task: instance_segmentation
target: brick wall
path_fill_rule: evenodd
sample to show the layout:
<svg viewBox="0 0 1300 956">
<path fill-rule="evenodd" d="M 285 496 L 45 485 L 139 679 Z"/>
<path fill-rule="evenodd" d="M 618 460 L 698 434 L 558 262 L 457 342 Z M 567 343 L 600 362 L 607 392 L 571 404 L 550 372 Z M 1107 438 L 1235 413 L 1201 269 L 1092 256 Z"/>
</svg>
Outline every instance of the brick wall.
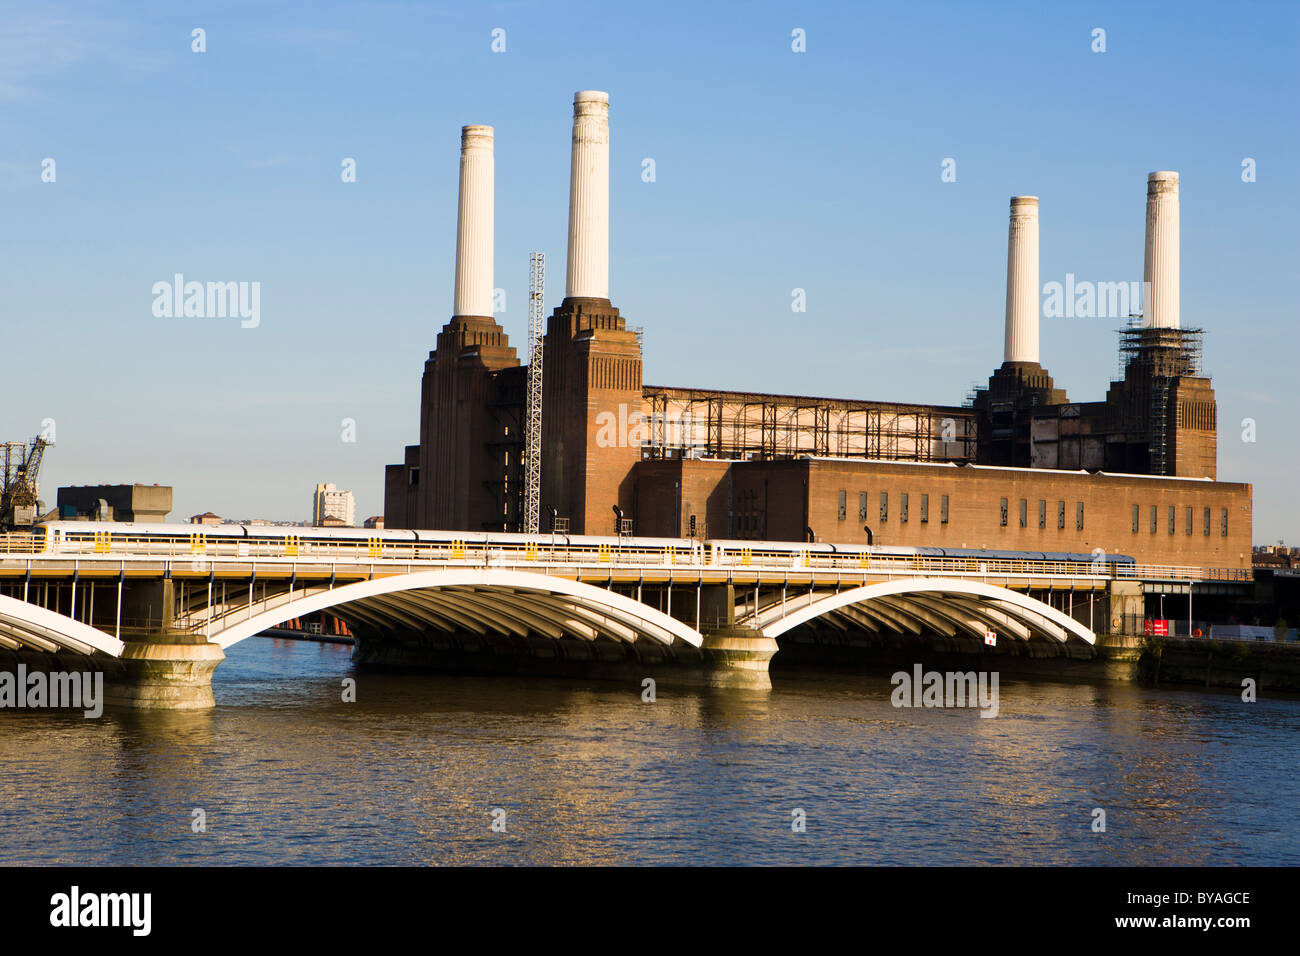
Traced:
<svg viewBox="0 0 1300 956">
<path fill-rule="evenodd" d="M 1134 556 L 1140 563 L 1245 568 L 1251 563 L 1252 490 L 1249 484 L 1034 470 L 815 459 L 762 462 L 681 461 L 683 485 L 706 479 L 731 490 L 726 501 L 712 501 L 708 518 L 710 536 L 798 541 L 810 524 L 819 541 L 866 544 L 865 524 L 871 528 L 877 545 L 921 546 L 1091 553 L 1096 548 Z M 734 527 L 727 536 L 713 530 L 730 520 Z M 1151 532 L 1151 507 L 1157 508 L 1157 532 Z M 1025 499 L 1025 526 L 1020 525 L 1020 500 Z M 1134 504 L 1139 508 L 1136 534 L 1132 529 Z M 1169 508 L 1174 508 L 1174 533 L 1169 532 Z M 728 467 L 728 480 L 718 477 L 718 466 Z M 1227 535 L 1222 534 L 1222 512 L 1227 509 Z M 881 494 L 887 495 L 886 516 L 881 516 Z M 1191 534 L 1187 533 L 1187 508 L 1192 508 Z M 1209 534 L 1205 533 L 1205 509 L 1210 508 Z M 1006 524 L 1002 523 L 1002 498 L 1006 498 Z M 648 503 L 643 492 L 640 507 L 647 514 Z M 947 522 L 943 521 L 944 495 L 947 499 Z M 908 520 L 902 519 L 905 494 Z M 845 517 L 839 516 L 842 492 Z M 1040 501 L 1045 525 L 1040 527 Z M 861 518 L 864 492 L 866 517 Z"/>
</svg>

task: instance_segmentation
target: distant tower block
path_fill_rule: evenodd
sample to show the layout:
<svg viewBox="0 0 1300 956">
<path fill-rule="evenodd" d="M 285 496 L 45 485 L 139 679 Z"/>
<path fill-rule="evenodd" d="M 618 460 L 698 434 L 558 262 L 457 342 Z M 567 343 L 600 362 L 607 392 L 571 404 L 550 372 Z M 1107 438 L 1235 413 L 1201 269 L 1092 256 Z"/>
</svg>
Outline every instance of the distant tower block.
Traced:
<svg viewBox="0 0 1300 956">
<path fill-rule="evenodd" d="M 573 116 L 566 298 L 609 299 L 609 96 L 606 92 L 580 91 L 574 95 Z"/>
<path fill-rule="evenodd" d="M 1144 327 L 1176 329 L 1180 327 L 1180 234 L 1179 173 L 1171 171 L 1157 171 L 1149 173 L 1147 192 L 1144 279 L 1148 301 L 1144 303 Z"/>
<path fill-rule="evenodd" d="M 473 125 L 462 127 L 455 282 L 453 316 L 492 316 L 493 294 L 494 216 L 494 129 L 490 126 Z"/>
<path fill-rule="evenodd" d="M 1004 356 L 1005 362 L 1039 363 L 1039 202 L 1036 196 L 1017 196 L 1010 199 Z"/>
</svg>

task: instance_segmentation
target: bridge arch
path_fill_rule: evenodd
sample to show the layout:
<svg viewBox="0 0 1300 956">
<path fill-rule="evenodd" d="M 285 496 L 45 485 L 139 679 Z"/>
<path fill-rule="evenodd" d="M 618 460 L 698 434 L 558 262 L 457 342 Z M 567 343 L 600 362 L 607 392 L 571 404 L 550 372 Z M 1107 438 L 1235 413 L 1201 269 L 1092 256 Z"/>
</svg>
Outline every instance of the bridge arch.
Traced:
<svg viewBox="0 0 1300 956">
<path fill-rule="evenodd" d="M 988 583 L 949 577 L 900 579 L 868 585 L 812 599 L 785 613 L 780 606 L 768 606 L 745 622 L 759 629 L 766 637 L 775 638 L 800 625 L 829 614 L 842 613 L 860 623 L 865 620 L 897 630 L 908 629 L 918 633 L 922 627 L 936 627 L 953 633 L 960 631 L 980 636 L 985 628 L 1024 639 L 1037 634 L 1064 643 L 1071 635 L 1095 645 L 1095 632 L 1050 605 L 1022 593 Z"/>
<path fill-rule="evenodd" d="M 97 650 L 118 658 L 124 646 L 123 642 L 109 634 L 59 613 L 8 596 L 0 595 L 0 645 L 29 647 L 48 652 L 69 651 L 89 655 Z"/>
<path fill-rule="evenodd" d="M 698 648 L 704 641 L 698 630 L 652 607 L 600 587 L 542 573 L 492 568 L 452 568 L 387 576 L 328 589 L 306 590 L 268 610 L 241 617 L 247 610 L 232 610 L 206 627 L 209 640 L 225 648 L 286 621 L 316 611 L 347 607 L 353 614 L 372 623 L 396 626 L 428 626 L 442 630 L 465 630 L 523 634 L 532 631 L 556 637 L 570 635 L 592 639 L 603 636 L 622 641 L 652 640 L 667 646 L 677 639 Z"/>
</svg>

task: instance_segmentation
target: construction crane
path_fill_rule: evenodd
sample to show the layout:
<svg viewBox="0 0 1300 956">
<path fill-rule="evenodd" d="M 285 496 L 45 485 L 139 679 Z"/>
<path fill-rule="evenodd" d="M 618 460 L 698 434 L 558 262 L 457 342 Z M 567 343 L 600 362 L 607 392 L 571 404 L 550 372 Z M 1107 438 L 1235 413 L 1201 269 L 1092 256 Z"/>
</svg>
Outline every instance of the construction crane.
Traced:
<svg viewBox="0 0 1300 956">
<path fill-rule="evenodd" d="M 53 443 L 39 435 L 32 441 L 30 451 L 26 443 L 19 441 L 3 442 L 3 473 L 0 485 L 0 530 L 34 526 L 38 516 L 38 476 L 45 449 Z"/>
<path fill-rule="evenodd" d="M 525 418 L 525 458 L 523 532 L 536 534 L 539 530 L 540 506 L 544 331 L 543 326 L 545 272 L 545 253 L 537 252 L 530 255 L 529 308 L 529 339 L 530 355 L 527 376 Z"/>
</svg>

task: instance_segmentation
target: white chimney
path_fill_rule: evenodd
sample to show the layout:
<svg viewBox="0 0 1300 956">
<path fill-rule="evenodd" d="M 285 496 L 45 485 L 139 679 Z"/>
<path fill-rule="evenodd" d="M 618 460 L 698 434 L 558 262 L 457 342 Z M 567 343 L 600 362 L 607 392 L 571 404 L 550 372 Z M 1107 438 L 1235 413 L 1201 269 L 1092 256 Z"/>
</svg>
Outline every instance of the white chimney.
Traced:
<svg viewBox="0 0 1300 956">
<path fill-rule="evenodd" d="M 1011 197 L 1008 246 L 1004 362 L 1037 363 L 1039 359 L 1039 199 L 1034 196 Z"/>
<path fill-rule="evenodd" d="M 1155 171 L 1148 175 L 1144 271 L 1144 327 L 1159 328 L 1178 328 L 1180 324 L 1180 247 L 1179 173 L 1171 171 Z"/>
<path fill-rule="evenodd" d="M 609 231 L 609 95 L 603 91 L 579 91 L 574 96 L 566 296 L 608 299 Z"/>
<path fill-rule="evenodd" d="M 453 316 L 492 316 L 493 291 L 494 221 L 494 131 L 492 126 L 473 125 L 462 127 L 455 284 Z"/>
</svg>

